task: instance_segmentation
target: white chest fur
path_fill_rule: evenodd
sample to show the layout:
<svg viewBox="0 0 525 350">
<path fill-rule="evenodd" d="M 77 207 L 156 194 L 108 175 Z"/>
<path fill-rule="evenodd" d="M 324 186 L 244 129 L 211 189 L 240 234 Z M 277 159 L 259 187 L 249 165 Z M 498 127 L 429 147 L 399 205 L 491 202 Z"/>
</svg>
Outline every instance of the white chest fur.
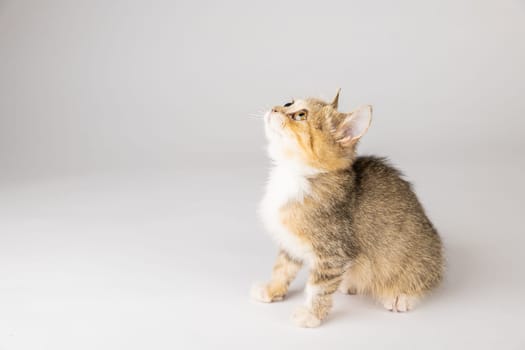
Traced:
<svg viewBox="0 0 525 350">
<path fill-rule="evenodd" d="M 266 191 L 260 206 L 260 212 L 264 225 L 273 238 L 279 245 L 283 249 L 292 256 L 311 264 L 313 256 L 311 246 L 306 242 L 298 237 L 284 226 L 281 219 L 280 210 L 284 205 L 293 201 L 302 202 L 306 196 L 310 195 L 310 184 L 306 177 L 313 174 L 313 170 L 300 167 L 294 167 L 282 165 L 278 165 L 271 170 L 269 180 L 267 184 Z"/>
</svg>

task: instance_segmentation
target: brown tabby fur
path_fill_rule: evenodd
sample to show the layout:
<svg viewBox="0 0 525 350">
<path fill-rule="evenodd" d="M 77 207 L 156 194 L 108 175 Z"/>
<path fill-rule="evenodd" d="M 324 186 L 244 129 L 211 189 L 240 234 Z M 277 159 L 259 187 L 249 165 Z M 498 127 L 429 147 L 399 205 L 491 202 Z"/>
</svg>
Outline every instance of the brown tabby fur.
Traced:
<svg viewBox="0 0 525 350">
<path fill-rule="evenodd" d="M 393 311 L 408 311 L 420 297 L 438 285 L 442 278 L 443 272 L 442 246 L 440 238 L 414 193 L 409 183 L 402 178 L 400 172 L 391 166 L 383 159 L 375 157 L 355 157 L 355 149 L 358 141 L 366 129 L 361 134 L 348 137 L 354 113 L 341 113 L 337 111 L 338 94 L 331 104 L 317 99 L 297 100 L 290 107 L 275 106 L 269 118 L 280 118 L 283 130 L 298 146 L 283 149 L 284 160 L 297 161 L 320 171 L 306 177 L 311 191 L 301 200 L 289 201 L 279 208 L 281 224 L 312 252 L 313 260 L 309 261 L 301 256 L 295 256 L 282 247 L 275 264 L 270 282 L 262 286 L 255 297 L 262 301 L 270 302 L 284 297 L 291 282 L 305 261 L 311 265 L 307 291 L 310 295 L 305 306 L 295 313 L 294 319 L 300 326 L 316 327 L 328 313 L 331 306 L 331 296 L 338 288 L 344 292 L 366 294 L 375 297 Z M 290 117 L 299 110 L 307 110 L 307 120 L 296 121 Z"/>
</svg>

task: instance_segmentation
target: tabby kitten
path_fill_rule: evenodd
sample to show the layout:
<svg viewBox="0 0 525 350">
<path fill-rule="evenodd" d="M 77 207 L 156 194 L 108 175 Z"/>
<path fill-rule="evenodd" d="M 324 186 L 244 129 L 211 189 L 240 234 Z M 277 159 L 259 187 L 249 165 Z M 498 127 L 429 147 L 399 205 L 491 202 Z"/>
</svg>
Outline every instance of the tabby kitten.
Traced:
<svg viewBox="0 0 525 350">
<path fill-rule="evenodd" d="M 373 296 L 389 310 L 399 312 L 409 311 L 423 295 L 439 284 L 443 274 L 442 244 L 439 236 L 411 188 L 410 184 L 401 178 L 401 174 L 382 159 L 374 157 L 355 157 L 357 142 L 366 132 L 371 122 L 372 107 L 365 105 L 348 114 L 337 111 L 339 91 L 331 104 L 312 98 L 297 100 L 273 108 L 264 116 L 265 130 L 269 142 L 267 151 L 274 162 L 260 210 L 266 228 L 280 246 L 270 282 L 252 287 L 252 297 L 265 303 L 283 299 L 291 282 L 304 263 L 310 268 L 305 304 L 297 309 L 292 318 L 297 325 L 303 327 L 317 327 L 327 315 L 332 305 L 332 294 L 337 290 L 350 294 L 360 293 Z"/>
</svg>

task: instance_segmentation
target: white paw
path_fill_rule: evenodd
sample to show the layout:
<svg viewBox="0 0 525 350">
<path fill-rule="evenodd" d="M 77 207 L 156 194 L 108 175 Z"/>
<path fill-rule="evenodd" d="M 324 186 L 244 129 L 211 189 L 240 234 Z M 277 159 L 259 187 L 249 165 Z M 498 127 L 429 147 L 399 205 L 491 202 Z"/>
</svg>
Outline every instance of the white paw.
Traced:
<svg viewBox="0 0 525 350">
<path fill-rule="evenodd" d="M 299 306 L 295 311 L 292 316 L 292 320 L 297 326 L 301 327 L 312 328 L 317 327 L 321 324 L 321 320 L 319 319 L 310 312 L 308 308 L 304 306 Z"/>
<path fill-rule="evenodd" d="M 253 283 L 250 293 L 251 297 L 255 300 L 261 302 L 267 303 L 271 303 L 272 299 L 268 292 L 268 289 L 265 283 L 256 283 L 254 285 Z"/>
<path fill-rule="evenodd" d="M 388 298 L 383 300 L 383 305 L 387 310 L 395 312 L 406 312 L 412 310 L 415 305 L 417 301 L 417 298 L 409 296 L 405 294 L 400 294 L 400 295 L 392 298 Z"/>
</svg>

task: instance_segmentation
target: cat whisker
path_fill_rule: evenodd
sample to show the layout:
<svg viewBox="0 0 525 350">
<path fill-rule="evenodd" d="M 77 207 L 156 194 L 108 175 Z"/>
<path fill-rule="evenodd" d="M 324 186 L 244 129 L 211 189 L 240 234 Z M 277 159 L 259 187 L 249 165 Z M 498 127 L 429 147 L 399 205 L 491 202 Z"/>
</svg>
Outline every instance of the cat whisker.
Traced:
<svg viewBox="0 0 525 350">
<path fill-rule="evenodd" d="M 260 112 L 248 114 L 249 117 L 259 119 L 263 119 L 265 114 L 265 112 L 259 111 Z"/>
</svg>

